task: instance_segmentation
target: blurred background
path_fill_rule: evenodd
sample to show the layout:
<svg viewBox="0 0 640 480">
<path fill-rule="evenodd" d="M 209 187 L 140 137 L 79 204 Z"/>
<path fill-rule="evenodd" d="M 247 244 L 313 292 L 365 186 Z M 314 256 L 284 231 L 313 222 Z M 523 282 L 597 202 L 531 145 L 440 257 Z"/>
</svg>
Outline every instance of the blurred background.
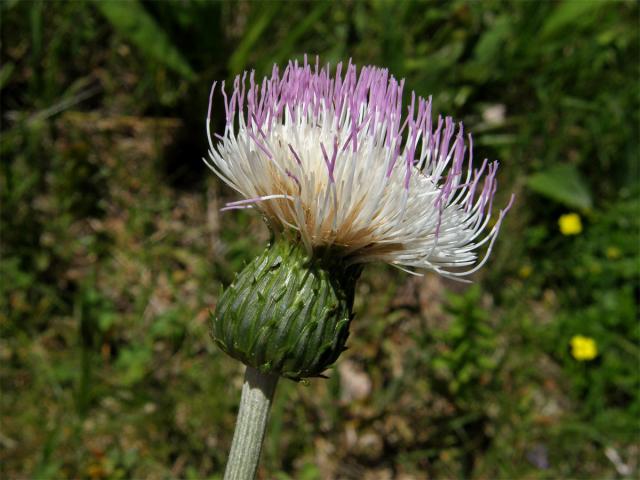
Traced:
<svg viewBox="0 0 640 480">
<path fill-rule="evenodd" d="M 489 262 L 468 287 L 429 274 L 417 278 L 384 266 L 369 266 L 360 282 L 349 348 L 328 375 L 303 386 L 283 379 L 279 384 L 259 476 L 264 479 L 477 479 L 638 478 L 640 455 L 639 197 L 640 14 L 638 1 L 452 2 L 345 1 L 341 2 L 220 2 L 200 1 L 56 2 L 7 0 L 1 3 L 1 160 L 0 473 L 6 479 L 190 479 L 221 478 L 234 426 L 244 367 L 220 352 L 208 336 L 208 317 L 222 285 L 268 243 L 268 232 L 257 215 L 243 212 L 219 213 L 223 202 L 237 198 L 202 165 L 207 151 L 204 121 L 210 84 L 254 67 L 260 76 L 308 52 L 324 61 L 384 65 L 422 96 L 433 95 L 435 110 L 463 121 L 474 134 L 475 158 L 500 159 L 498 205 L 513 192 L 518 196 Z M 218 101 L 213 122 L 218 129 L 223 120 Z"/>
</svg>

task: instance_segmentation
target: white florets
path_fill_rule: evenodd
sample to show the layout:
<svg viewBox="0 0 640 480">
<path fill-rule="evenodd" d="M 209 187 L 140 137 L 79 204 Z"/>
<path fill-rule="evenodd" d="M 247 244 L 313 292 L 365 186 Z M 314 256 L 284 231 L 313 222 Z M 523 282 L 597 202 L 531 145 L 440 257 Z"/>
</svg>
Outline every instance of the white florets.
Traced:
<svg viewBox="0 0 640 480">
<path fill-rule="evenodd" d="M 384 261 L 398 267 L 432 270 L 446 277 L 455 278 L 473 273 L 486 261 L 503 219 L 511 204 L 501 211 L 495 224 L 489 228 L 498 164 L 484 161 L 479 168 L 473 169 L 471 136 L 466 147 L 461 123 L 456 130 L 451 118 L 439 118 L 434 131 L 431 116 L 431 101 L 412 95 L 407 116 L 402 117 L 402 82 L 398 83 L 385 69 L 364 66 L 357 75 L 355 66 L 349 64 L 343 79 L 340 64 L 332 78 L 328 67 L 313 69 L 305 60 L 305 64 L 290 63 L 281 76 L 275 66 L 271 77 L 257 86 L 251 73 L 249 89 L 245 91 L 246 75 L 236 77 L 231 99 L 222 88 L 227 116 L 225 130 L 214 146 L 209 129 L 211 104 L 207 120 L 210 148 L 208 166 L 224 181 L 243 196 L 243 200 L 227 204 L 225 209 L 254 208 L 260 209 L 276 231 L 296 231 L 308 250 L 331 248 L 350 262 Z M 483 259 L 478 261 L 477 250 L 488 242 L 489 246 Z"/>
</svg>

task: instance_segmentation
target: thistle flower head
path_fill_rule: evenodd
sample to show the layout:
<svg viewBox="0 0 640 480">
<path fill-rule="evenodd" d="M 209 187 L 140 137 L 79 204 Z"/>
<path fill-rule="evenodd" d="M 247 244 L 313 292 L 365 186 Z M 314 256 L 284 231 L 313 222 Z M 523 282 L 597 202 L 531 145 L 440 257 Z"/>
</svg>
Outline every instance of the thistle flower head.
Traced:
<svg viewBox="0 0 640 480">
<path fill-rule="evenodd" d="M 490 224 L 498 163 L 485 160 L 474 166 L 471 135 L 465 136 L 462 123 L 456 125 L 450 117 L 433 119 L 431 98 L 425 99 L 412 92 L 406 110 L 403 106 L 404 80 L 398 81 L 385 69 L 369 66 L 358 69 L 351 62 L 345 67 L 339 63 L 333 74 L 329 66 L 310 65 L 305 57 L 304 63 L 290 62 L 282 72 L 274 65 L 271 76 L 258 81 L 253 72 L 236 76 L 230 93 L 221 85 L 226 117 L 224 132 L 210 136 L 211 103 L 217 84 L 211 90 L 207 127 L 210 149 L 207 165 L 225 182 L 244 198 L 226 205 L 225 209 L 255 208 L 261 211 L 274 231 L 294 235 L 303 243 L 308 253 L 328 250 L 348 263 L 383 261 L 401 268 L 431 270 L 449 278 L 458 278 L 472 273 L 481 267 L 489 255 L 503 219 L 513 200 L 498 215 L 497 222 Z M 477 250 L 488 243 L 487 253 L 481 260 Z"/>
</svg>

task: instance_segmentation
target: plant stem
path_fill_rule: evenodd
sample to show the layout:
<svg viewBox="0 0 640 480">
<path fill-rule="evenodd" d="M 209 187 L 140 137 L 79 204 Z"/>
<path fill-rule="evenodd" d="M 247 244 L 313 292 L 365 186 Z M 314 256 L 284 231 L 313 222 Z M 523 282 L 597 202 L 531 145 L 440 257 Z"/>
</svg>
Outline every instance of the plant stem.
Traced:
<svg viewBox="0 0 640 480">
<path fill-rule="evenodd" d="M 257 470 L 269 413 L 276 385 L 279 377 L 275 375 L 264 374 L 251 367 L 246 367 L 245 380 L 243 385 L 239 410 L 234 435 L 225 473 L 224 480 L 253 480 Z"/>
</svg>

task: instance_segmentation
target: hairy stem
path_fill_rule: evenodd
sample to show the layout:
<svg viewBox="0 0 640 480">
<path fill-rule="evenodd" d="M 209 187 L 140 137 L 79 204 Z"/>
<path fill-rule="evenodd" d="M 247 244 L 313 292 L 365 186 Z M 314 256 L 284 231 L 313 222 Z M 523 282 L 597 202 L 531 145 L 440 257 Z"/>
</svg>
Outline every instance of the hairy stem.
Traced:
<svg viewBox="0 0 640 480">
<path fill-rule="evenodd" d="M 245 380 L 243 385 L 239 410 L 234 435 L 225 473 L 224 480 L 253 480 L 257 470 L 269 413 L 278 379 L 277 375 L 264 374 L 253 368 L 248 366 L 245 373 Z"/>
</svg>

